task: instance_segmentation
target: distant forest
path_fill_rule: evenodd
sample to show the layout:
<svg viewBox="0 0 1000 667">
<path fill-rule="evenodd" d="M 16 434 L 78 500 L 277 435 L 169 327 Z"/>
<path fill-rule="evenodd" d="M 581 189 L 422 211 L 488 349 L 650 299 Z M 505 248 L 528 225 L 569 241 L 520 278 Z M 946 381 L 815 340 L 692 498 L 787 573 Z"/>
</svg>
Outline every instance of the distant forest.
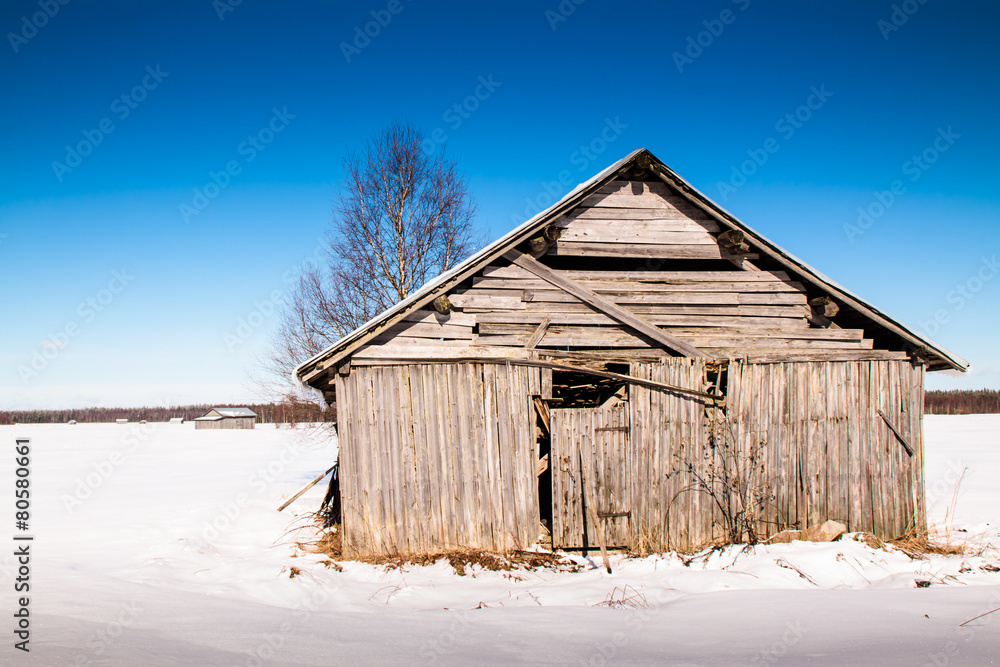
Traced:
<svg viewBox="0 0 1000 667">
<path fill-rule="evenodd" d="M 86 408 L 55 410 L 26 410 L 14 411 L 0 410 L 0 425 L 16 423 L 63 423 L 73 420 L 81 423 L 94 422 L 113 422 L 117 419 L 126 419 L 130 422 L 164 422 L 172 418 L 180 417 L 188 421 L 205 414 L 213 405 L 205 404 L 169 407 L 115 408 Z M 1000 413 L 1000 390 L 968 390 L 930 391 L 925 393 L 925 413 L 930 414 L 965 414 Z M 328 421 L 336 421 L 335 407 L 330 407 L 323 411 L 315 404 L 302 401 L 295 402 L 235 405 L 230 407 L 248 407 L 258 415 L 258 423 L 294 423 Z"/>
<path fill-rule="evenodd" d="M 166 407 L 112 408 L 99 407 L 51 410 L 0 410 L 0 424 L 63 423 L 74 420 L 80 423 L 114 422 L 118 419 L 126 419 L 130 422 L 163 422 L 179 417 L 187 421 L 202 416 L 212 408 L 220 406 L 204 404 Z M 316 404 L 305 402 L 292 403 L 236 404 L 227 407 L 246 407 L 258 414 L 258 423 L 292 423 L 330 421 L 335 420 L 335 408 L 329 408 L 323 412 Z"/>
<path fill-rule="evenodd" d="M 1000 390 L 976 390 L 929 391 L 925 393 L 925 413 L 930 414 L 967 414 L 1000 413 Z"/>
</svg>

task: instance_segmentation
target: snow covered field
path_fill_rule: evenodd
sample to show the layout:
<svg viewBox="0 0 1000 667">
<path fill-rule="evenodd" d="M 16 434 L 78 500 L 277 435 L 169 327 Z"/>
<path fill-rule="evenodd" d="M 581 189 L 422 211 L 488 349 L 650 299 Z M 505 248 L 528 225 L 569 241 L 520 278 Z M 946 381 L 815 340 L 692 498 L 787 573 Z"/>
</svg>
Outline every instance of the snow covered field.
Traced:
<svg viewBox="0 0 1000 667">
<path fill-rule="evenodd" d="M 1000 611 L 960 627 L 961 623 L 1000 606 L 1000 551 L 982 547 L 980 556 L 910 558 L 898 550 L 882 551 L 850 539 L 827 544 L 796 543 L 718 553 L 687 565 L 675 555 L 638 559 L 613 558 L 614 575 L 581 559 L 583 572 L 483 572 L 458 577 L 447 563 L 389 571 L 361 563 L 343 563 L 343 573 L 325 566 L 324 557 L 297 552 L 289 528 L 317 506 L 326 484 L 318 485 L 279 515 L 275 508 L 335 460 L 335 442 L 324 433 L 311 428 L 279 429 L 263 424 L 253 431 L 194 431 L 192 424 L 0 426 L 5 455 L 0 462 L 0 522 L 2 590 L 0 610 L 8 620 L 0 647 L 0 665 L 98 665 L 573 664 L 793 664 L 986 665 L 1000 659 Z M 979 545 L 1000 544 L 1000 416 L 926 417 L 927 487 L 932 520 L 943 527 L 958 478 L 965 472 L 951 528 L 953 537 Z M 30 438 L 32 507 L 28 533 L 14 529 L 15 438 Z M 14 550 L 30 543 L 30 654 L 15 649 L 18 565 Z M 624 590 L 628 605 L 594 606 Z M 23 533 L 35 536 L 31 543 L 12 540 Z"/>
</svg>

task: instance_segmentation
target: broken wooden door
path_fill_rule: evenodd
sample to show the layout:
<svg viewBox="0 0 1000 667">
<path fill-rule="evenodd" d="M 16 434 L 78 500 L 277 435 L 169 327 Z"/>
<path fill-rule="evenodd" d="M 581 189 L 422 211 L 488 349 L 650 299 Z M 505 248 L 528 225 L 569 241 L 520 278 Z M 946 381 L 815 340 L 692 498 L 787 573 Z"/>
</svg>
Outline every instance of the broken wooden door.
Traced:
<svg viewBox="0 0 1000 667">
<path fill-rule="evenodd" d="M 628 471 L 629 403 L 620 402 L 613 406 L 557 409 L 551 410 L 551 446 L 553 521 L 553 547 L 558 548 L 599 548 L 597 528 L 591 519 L 588 504 L 593 502 L 608 547 L 627 547 L 629 543 L 630 492 Z"/>
</svg>

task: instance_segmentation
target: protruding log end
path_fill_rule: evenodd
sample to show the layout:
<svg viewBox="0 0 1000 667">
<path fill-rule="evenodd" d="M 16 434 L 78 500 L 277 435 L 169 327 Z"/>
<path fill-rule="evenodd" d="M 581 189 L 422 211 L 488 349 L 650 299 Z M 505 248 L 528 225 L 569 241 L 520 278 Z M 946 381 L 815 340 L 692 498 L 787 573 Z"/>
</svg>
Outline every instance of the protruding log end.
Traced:
<svg viewBox="0 0 1000 667">
<path fill-rule="evenodd" d="M 453 308 L 453 305 L 448 298 L 447 295 L 442 295 L 433 300 L 433 307 L 439 314 L 449 314 Z"/>
<path fill-rule="evenodd" d="M 832 318 L 838 314 L 840 309 L 838 305 L 828 295 L 811 299 L 809 303 L 812 308 L 815 312 L 828 318 Z"/>
</svg>

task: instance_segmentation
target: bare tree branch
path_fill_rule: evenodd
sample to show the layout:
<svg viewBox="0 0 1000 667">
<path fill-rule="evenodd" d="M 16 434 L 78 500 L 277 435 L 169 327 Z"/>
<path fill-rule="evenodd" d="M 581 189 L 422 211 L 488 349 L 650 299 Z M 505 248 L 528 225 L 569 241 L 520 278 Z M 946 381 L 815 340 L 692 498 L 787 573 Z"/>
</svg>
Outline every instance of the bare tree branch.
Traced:
<svg viewBox="0 0 1000 667">
<path fill-rule="evenodd" d="M 268 359 L 263 360 L 264 371 L 280 384 L 287 382 L 296 366 L 316 354 L 421 287 L 425 283 L 471 254 L 482 239 L 476 235 L 473 222 L 476 211 L 463 176 L 452 161 L 424 153 L 422 133 L 411 125 L 397 123 L 375 136 L 363 149 L 344 158 L 344 178 L 334 210 L 328 253 L 329 266 L 303 273 L 290 298 L 286 301 Z"/>
</svg>

